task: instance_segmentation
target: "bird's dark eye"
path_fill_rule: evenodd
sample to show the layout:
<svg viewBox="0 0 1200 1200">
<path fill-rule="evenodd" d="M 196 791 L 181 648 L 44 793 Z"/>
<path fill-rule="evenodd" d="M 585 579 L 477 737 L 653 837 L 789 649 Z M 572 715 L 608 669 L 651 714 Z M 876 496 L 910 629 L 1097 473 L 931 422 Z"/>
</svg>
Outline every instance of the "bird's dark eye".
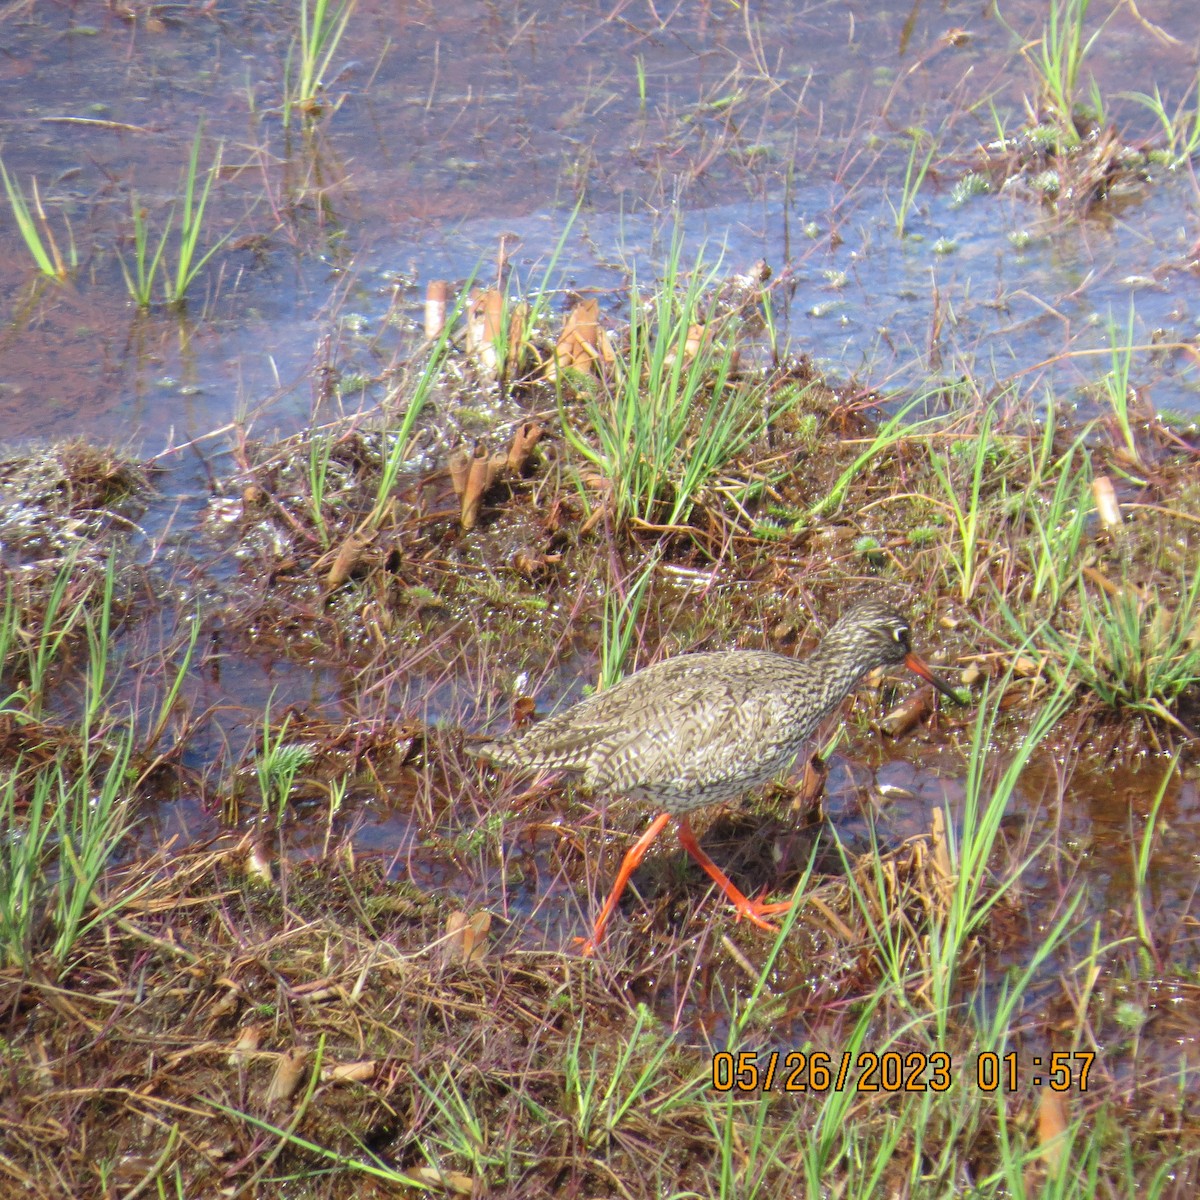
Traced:
<svg viewBox="0 0 1200 1200">
<path fill-rule="evenodd" d="M 909 637 L 909 630 L 907 626 L 900 625 L 893 628 L 893 635 L 896 641 L 901 644 L 907 644 Z"/>
</svg>

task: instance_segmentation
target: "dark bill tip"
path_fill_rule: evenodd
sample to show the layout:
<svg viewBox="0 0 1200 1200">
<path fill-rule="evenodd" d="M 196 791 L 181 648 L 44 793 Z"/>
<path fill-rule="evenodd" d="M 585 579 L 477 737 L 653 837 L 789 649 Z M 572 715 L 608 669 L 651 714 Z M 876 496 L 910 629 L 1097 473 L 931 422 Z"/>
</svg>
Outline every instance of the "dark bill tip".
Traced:
<svg viewBox="0 0 1200 1200">
<path fill-rule="evenodd" d="M 932 685 L 945 696 L 956 703 L 961 703 L 960 698 L 952 688 L 935 674 L 927 665 L 914 654 L 909 652 L 904 659 L 904 665 L 909 669 Z"/>
</svg>

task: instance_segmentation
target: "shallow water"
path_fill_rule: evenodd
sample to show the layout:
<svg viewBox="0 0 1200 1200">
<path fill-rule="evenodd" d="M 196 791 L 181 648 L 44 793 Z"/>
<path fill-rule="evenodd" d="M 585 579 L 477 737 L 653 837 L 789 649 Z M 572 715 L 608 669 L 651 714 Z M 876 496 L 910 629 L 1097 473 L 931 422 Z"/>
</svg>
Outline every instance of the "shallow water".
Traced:
<svg viewBox="0 0 1200 1200">
<path fill-rule="evenodd" d="M 97 438 L 131 439 L 147 451 L 203 434 L 248 411 L 259 431 L 304 422 L 313 406 L 308 374 L 324 338 L 340 370 L 373 376 L 411 341 L 428 279 L 489 275 L 500 236 L 514 235 L 517 277 L 539 285 L 572 206 L 582 206 L 549 282 L 612 296 L 632 271 L 648 282 L 662 259 L 675 220 L 733 272 L 763 257 L 788 283 L 776 293 L 784 334 L 837 375 L 913 387 L 968 372 L 1069 404 L 1079 383 L 1104 373 L 1105 324 L 1135 311 L 1135 340 L 1189 341 L 1197 331 L 1195 184 L 1187 170 L 1169 173 L 1084 221 L 1066 221 L 1019 194 L 981 196 L 955 207 L 952 172 L 995 133 L 989 105 L 1016 127 L 1030 82 L 1014 33 L 973 4 L 870 6 L 768 4 L 749 10 L 682 4 L 661 25 L 652 9 L 622 4 L 601 19 L 587 6 L 480 11 L 476 5 L 358 5 L 338 51 L 328 91 L 338 110 L 313 133 L 278 117 L 294 11 L 288 6 L 154 10 L 123 21 L 113 11 L 37 5 L 8 12 L 0 74 L 3 162 L 28 193 L 33 175 L 63 245 L 68 219 L 82 265 L 72 286 L 36 286 L 13 222 L 0 222 L 0 293 L 5 300 L 1 412 L 8 437 L 58 436 L 64 421 Z M 204 122 L 203 164 L 223 142 L 223 171 L 210 205 L 211 233 L 231 236 L 189 296 L 186 315 L 139 311 L 127 300 L 120 262 L 132 263 L 130 201 L 135 194 L 154 230 L 163 228 L 198 121 Z M 1196 47 L 1167 43 L 1119 12 L 1087 61 L 1129 142 L 1154 134 L 1151 115 L 1118 93 L 1159 89 L 1176 104 L 1190 87 Z M 1165 352 L 1140 379 L 1159 408 L 1200 414 L 1191 356 Z M 942 172 L 926 181 L 902 238 L 893 229 L 913 127 L 937 135 Z M 1186 43 L 1192 14 L 1183 4 L 1154 6 L 1153 20 Z M 1004 22 L 1023 36 L 1039 29 L 1043 4 L 1004 5 Z M 1052 377 L 1038 365 L 1070 353 Z"/>
</svg>

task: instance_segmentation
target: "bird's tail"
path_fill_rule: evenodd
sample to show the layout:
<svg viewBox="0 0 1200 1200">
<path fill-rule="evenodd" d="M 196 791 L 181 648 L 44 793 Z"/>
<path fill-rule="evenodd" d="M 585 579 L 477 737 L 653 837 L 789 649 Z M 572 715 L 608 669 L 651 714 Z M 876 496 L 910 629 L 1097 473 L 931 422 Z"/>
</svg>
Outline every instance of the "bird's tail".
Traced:
<svg viewBox="0 0 1200 1200">
<path fill-rule="evenodd" d="M 587 763 L 579 761 L 579 749 L 574 746 L 545 746 L 526 740 L 520 733 L 482 744 L 475 752 L 498 767 L 528 772 L 565 770 L 571 772 L 585 771 Z"/>
<path fill-rule="evenodd" d="M 516 762 L 510 761 L 511 757 L 508 752 L 510 748 L 501 741 L 488 741 L 473 748 L 475 753 L 492 763 L 499 766 L 514 766 Z"/>
</svg>

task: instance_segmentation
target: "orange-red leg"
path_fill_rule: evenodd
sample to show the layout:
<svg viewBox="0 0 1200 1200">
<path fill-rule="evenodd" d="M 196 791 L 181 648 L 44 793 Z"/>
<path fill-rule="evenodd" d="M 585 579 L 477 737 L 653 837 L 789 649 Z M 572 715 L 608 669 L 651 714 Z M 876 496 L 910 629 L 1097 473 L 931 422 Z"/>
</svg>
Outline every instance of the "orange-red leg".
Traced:
<svg viewBox="0 0 1200 1200">
<path fill-rule="evenodd" d="M 792 902 L 765 903 L 761 901 L 751 901 L 742 893 L 701 848 L 692 831 L 685 816 L 678 820 L 677 833 L 680 844 L 704 870 L 741 915 L 746 917 L 759 927 L 771 932 L 778 932 L 777 927 L 764 920 L 764 916 L 788 911 L 792 906 Z"/>
<path fill-rule="evenodd" d="M 579 939 L 583 955 L 592 955 L 602 939 L 611 916 L 632 874 L 637 868 L 652 844 L 672 817 L 670 813 L 661 813 L 651 824 L 634 845 L 630 848 L 622 862 L 613 887 L 597 919 L 590 939 Z"/>
</svg>

